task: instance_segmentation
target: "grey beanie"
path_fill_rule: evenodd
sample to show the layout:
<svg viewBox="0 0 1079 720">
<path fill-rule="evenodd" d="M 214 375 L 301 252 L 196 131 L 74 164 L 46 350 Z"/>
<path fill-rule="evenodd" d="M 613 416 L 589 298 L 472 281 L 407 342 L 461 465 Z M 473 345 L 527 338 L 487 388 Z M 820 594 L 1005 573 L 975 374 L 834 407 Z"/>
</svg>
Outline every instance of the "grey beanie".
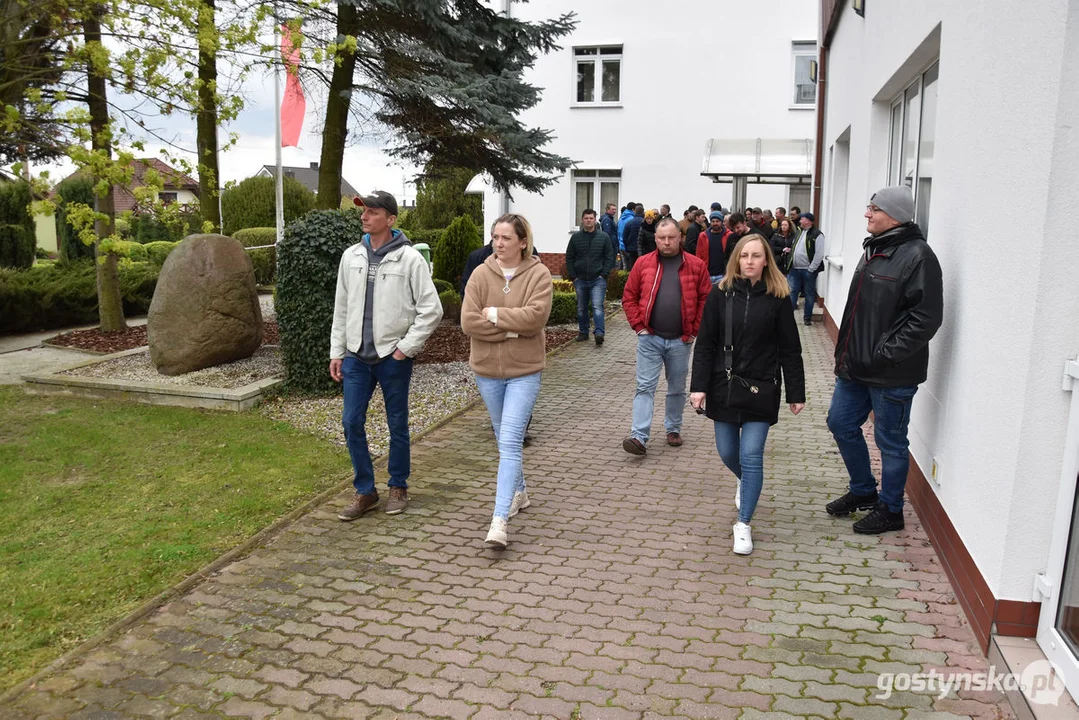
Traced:
<svg viewBox="0 0 1079 720">
<path fill-rule="evenodd" d="M 908 223 L 914 220 L 915 205 L 911 190 L 906 185 L 885 187 L 879 190 L 870 198 L 870 202 L 875 205 L 889 216 L 900 223 Z"/>
</svg>

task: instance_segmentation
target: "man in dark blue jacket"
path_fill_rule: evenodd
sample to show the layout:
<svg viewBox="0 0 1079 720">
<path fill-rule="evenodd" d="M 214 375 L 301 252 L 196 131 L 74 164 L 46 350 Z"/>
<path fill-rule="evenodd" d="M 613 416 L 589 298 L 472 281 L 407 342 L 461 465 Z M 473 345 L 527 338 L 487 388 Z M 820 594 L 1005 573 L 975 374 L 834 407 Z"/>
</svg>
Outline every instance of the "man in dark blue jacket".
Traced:
<svg viewBox="0 0 1079 720">
<path fill-rule="evenodd" d="M 623 227 L 623 234 L 622 238 L 623 250 L 624 270 L 631 271 L 634 263 L 638 256 L 638 246 L 639 234 L 644 218 L 644 208 L 643 204 L 636 204 L 633 216 L 628 219 Z"/>
<path fill-rule="evenodd" d="M 596 211 L 590 208 L 583 211 L 581 221 L 581 229 L 572 235 L 566 248 L 566 277 L 574 283 L 577 300 L 577 312 L 579 327 L 578 342 L 587 341 L 589 334 L 589 306 L 591 303 L 595 332 L 595 342 L 598 347 L 604 343 L 605 327 L 604 302 L 606 294 L 607 277 L 615 265 L 611 242 L 606 233 L 596 227 Z"/>
<path fill-rule="evenodd" d="M 610 238 L 615 259 L 615 267 L 618 267 L 618 257 L 619 251 L 617 229 L 617 217 L 616 219 L 617 206 L 613 203 L 607 203 L 604 214 L 600 218 L 600 228 Z"/>
<path fill-rule="evenodd" d="M 926 380 L 929 357 L 928 345 L 943 321 L 942 271 L 937 259 L 914 220 L 914 199 L 908 186 L 885 187 L 872 196 L 865 215 L 870 236 L 863 241 L 864 252 L 855 271 L 842 318 L 835 351 L 837 377 L 827 421 L 849 474 L 849 492 L 827 505 L 827 513 L 843 517 L 858 509 L 873 511 L 853 525 L 855 533 L 872 534 L 904 529 L 903 498 L 909 466 L 908 426 L 912 402 L 920 384 Z M 881 475 L 879 495 L 862 429 L 871 410 L 874 414 L 874 434 L 881 457 Z"/>
</svg>

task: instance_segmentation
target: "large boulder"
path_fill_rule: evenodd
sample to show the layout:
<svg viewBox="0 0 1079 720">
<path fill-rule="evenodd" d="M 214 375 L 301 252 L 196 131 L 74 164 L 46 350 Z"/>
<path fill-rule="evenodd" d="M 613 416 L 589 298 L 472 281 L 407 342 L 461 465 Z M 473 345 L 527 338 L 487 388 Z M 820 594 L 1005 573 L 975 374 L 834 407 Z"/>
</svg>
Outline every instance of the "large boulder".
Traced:
<svg viewBox="0 0 1079 720">
<path fill-rule="evenodd" d="M 147 327 L 151 359 L 159 372 L 166 375 L 176 375 L 249 357 L 259 348 L 263 335 L 262 319 L 251 259 L 237 240 L 218 234 L 199 234 L 186 237 L 167 257 L 161 271 L 149 311 Z"/>
</svg>

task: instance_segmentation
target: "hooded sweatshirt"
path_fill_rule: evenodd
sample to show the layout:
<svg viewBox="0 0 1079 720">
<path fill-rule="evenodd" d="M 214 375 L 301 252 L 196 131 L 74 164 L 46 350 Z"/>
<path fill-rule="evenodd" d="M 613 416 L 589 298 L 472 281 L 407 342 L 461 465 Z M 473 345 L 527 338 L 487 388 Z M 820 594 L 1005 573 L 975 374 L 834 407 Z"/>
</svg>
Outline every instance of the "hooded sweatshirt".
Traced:
<svg viewBox="0 0 1079 720">
<path fill-rule="evenodd" d="M 376 351 L 373 335 L 373 322 L 375 301 L 375 279 L 379 265 L 384 257 L 392 250 L 410 243 L 404 233 L 398 230 L 392 230 L 391 240 L 376 250 L 371 247 L 370 234 L 363 235 L 362 242 L 368 254 L 368 273 L 364 311 L 362 341 L 358 356 L 364 363 L 375 364 L 382 360 Z M 346 356 L 352 355 L 351 351 L 346 351 Z"/>
</svg>

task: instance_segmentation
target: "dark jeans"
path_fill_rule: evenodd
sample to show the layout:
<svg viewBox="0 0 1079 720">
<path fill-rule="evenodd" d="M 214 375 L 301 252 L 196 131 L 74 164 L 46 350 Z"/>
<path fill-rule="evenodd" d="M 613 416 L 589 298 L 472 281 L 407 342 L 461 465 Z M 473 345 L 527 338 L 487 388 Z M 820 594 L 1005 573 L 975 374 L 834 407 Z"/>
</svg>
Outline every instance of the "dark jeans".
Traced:
<svg viewBox="0 0 1079 720">
<path fill-rule="evenodd" d="M 381 385 L 390 437 L 388 466 L 390 487 L 407 488 L 407 480 L 410 474 L 410 446 L 408 416 L 408 397 L 413 365 L 413 359 L 397 360 L 390 357 L 376 364 L 368 364 L 354 357 L 345 357 L 342 364 L 344 399 L 343 424 L 346 442 L 355 472 L 354 486 L 358 494 L 369 494 L 375 492 L 375 477 L 365 429 L 368 406 L 376 385 Z"/>
<path fill-rule="evenodd" d="M 871 410 L 874 414 L 874 437 L 881 455 L 882 469 L 880 488 L 880 500 L 894 513 L 902 510 L 905 485 L 909 468 L 908 426 L 913 398 L 918 386 L 879 388 L 837 378 L 827 419 L 827 423 L 845 463 L 850 480 L 849 487 L 851 492 L 858 495 L 872 495 L 878 488 L 871 469 L 868 448 L 862 430 Z"/>
<path fill-rule="evenodd" d="M 806 299 L 804 310 L 804 320 L 811 320 L 816 299 L 816 286 L 818 274 L 805 269 L 791 269 L 787 277 L 790 288 L 792 306 L 796 306 L 800 292 L 804 292 Z"/>
<path fill-rule="evenodd" d="M 604 302 L 606 291 L 606 278 L 598 277 L 592 280 L 585 280 L 578 278 L 573 281 L 576 293 L 577 303 L 577 316 L 579 327 L 579 333 L 587 336 L 589 332 L 589 305 L 592 305 L 592 315 L 596 335 L 601 336 L 605 334 Z"/>
<path fill-rule="evenodd" d="M 632 268 L 638 257 L 638 252 L 627 250 L 623 252 L 624 269 L 628 272 L 632 270 Z"/>
</svg>

